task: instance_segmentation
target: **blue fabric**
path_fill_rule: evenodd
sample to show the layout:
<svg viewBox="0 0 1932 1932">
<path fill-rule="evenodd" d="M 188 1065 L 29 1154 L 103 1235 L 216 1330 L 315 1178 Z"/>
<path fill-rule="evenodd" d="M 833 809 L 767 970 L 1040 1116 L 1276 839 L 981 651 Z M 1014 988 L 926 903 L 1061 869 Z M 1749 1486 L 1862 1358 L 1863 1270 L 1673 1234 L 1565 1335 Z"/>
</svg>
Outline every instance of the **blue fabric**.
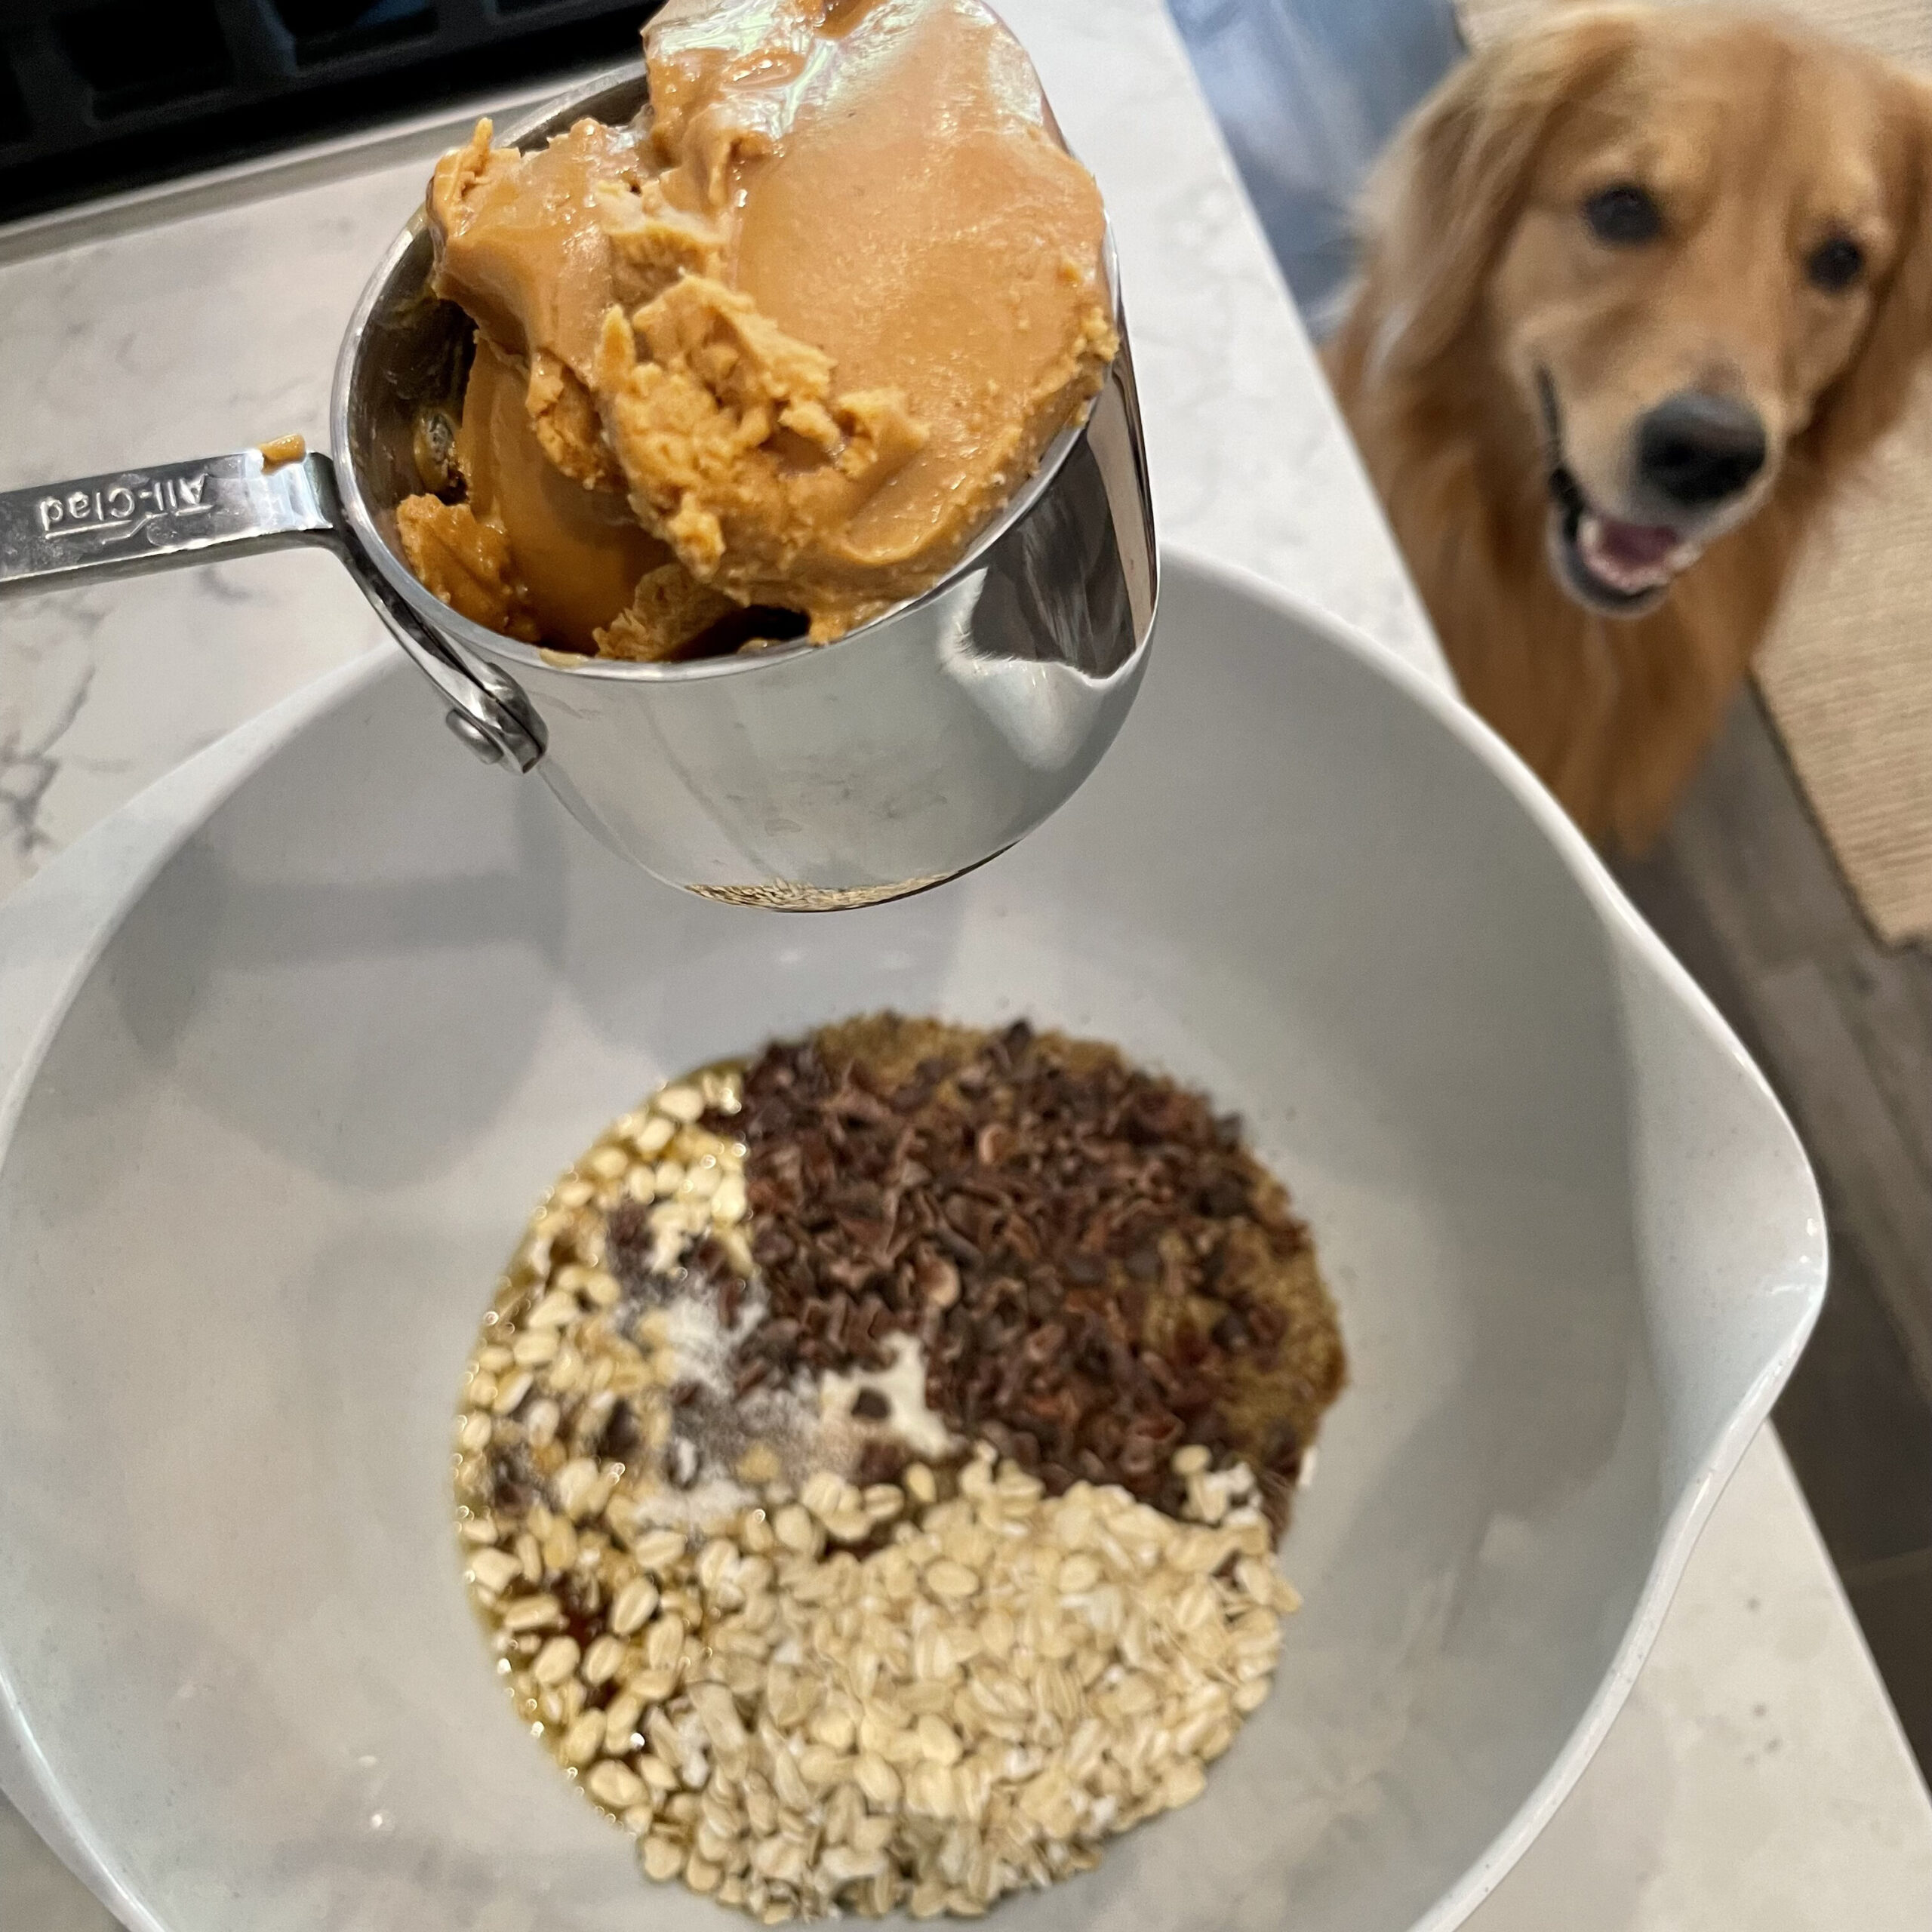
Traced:
<svg viewBox="0 0 1932 1932">
<path fill-rule="evenodd" d="M 1294 298 L 1312 331 L 1320 337 L 1334 321 L 1352 264 L 1352 211 L 1370 166 L 1406 114 L 1462 57 L 1463 48 L 1450 0 L 1168 0 L 1172 14 Z"/>
</svg>

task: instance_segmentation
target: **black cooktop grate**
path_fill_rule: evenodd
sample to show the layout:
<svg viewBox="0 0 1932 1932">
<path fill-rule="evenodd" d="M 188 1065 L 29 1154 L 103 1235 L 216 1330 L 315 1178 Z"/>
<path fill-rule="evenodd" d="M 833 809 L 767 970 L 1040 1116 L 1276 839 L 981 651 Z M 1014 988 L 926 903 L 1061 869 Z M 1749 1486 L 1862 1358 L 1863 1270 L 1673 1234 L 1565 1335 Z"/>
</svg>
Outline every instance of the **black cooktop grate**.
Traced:
<svg viewBox="0 0 1932 1932">
<path fill-rule="evenodd" d="M 658 0 L 0 0 L 0 218 L 54 207 L 366 125 L 491 88 L 520 84 L 635 51 L 638 30 Z"/>
</svg>

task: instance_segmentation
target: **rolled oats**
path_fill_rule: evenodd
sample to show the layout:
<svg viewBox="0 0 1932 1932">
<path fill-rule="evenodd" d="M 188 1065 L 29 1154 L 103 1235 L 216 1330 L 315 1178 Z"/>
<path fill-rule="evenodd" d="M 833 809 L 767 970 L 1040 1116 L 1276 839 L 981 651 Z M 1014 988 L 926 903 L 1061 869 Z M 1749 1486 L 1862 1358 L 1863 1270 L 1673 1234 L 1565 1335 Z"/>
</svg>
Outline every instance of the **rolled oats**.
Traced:
<svg viewBox="0 0 1932 1932">
<path fill-rule="evenodd" d="M 469 1560 L 471 1574 L 478 1589 L 499 1595 L 522 1575 L 521 1565 L 512 1555 L 496 1549 L 479 1549 L 471 1553 Z"/>
</svg>

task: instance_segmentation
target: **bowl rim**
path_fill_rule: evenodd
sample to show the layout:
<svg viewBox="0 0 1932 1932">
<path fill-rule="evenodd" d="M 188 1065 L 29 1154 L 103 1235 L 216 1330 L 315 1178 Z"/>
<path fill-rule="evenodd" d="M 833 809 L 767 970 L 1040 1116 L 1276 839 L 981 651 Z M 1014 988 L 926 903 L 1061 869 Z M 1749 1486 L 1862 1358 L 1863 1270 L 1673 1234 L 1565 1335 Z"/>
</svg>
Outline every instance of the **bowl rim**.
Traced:
<svg viewBox="0 0 1932 1932">
<path fill-rule="evenodd" d="M 1827 1255 L 1822 1201 L 1804 1150 L 1781 1103 L 1717 1009 L 1626 898 L 1598 856 L 1524 764 L 1454 692 L 1365 633 L 1253 570 L 1183 549 L 1168 552 L 1164 568 L 1234 594 L 1352 660 L 1429 715 L 1482 764 L 1549 840 L 1614 944 L 1636 960 L 1742 1075 L 1764 1110 L 1767 1131 L 1785 1140 L 1804 1186 L 1792 1192 L 1792 1221 L 1811 1241 L 1785 1283 L 1788 1325 L 1669 1509 L 1642 1586 L 1604 1676 L 1548 1768 L 1484 1850 L 1411 1926 L 1410 1932 L 1453 1932 L 1501 1881 L 1574 1788 L 1620 1710 L 1655 1640 L 1698 1537 L 1807 1342 L 1824 1300 Z M 312 681 L 159 779 L 75 842 L 0 906 L 0 1166 L 4 1166 L 26 1098 L 75 995 L 155 877 L 227 798 L 309 728 L 377 680 L 406 671 L 396 654 L 374 651 Z M 148 1908 L 53 1769 L 27 1717 L 0 1632 L 0 1786 L 73 1872 L 134 1932 L 185 1932 Z"/>
<path fill-rule="evenodd" d="M 750 654 L 659 663 L 577 656 L 491 631 L 443 603 L 420 582 L 385 536 L 365 496 L 351 451 L 349 420 L 355 348 L 391 279 L 428 229 L 426 213 L 420 204 L 383 253 L 358 296 L 339 346 L 331 381 L 328 418 L 340 501 L 352 540 L 371 565 L 423 622 L 466 651 L 521 669 L 628 684 L 692 683 L 812 658 L 872 637 L 880 627 L 949 595 L 1017 525 L 1030 516 L 1076 447 L 1087 438 L 1100 392 L 1048 441 L 1029 474 L 934 583 L 833 639 L 817 643 L 801 638 Z M 603 69 L 532 107 L 503 130 L 500 144 L 525 148 L 571 114 L 586 113 L 604 97 L 632 88 L 640 91 L 635 112 L 648 103 L 648 80 L 641 54 L 635 60 Z M 1102 386 L 1124 381 L 1132 408 L 1132 365 L 1114 229 L 1103 210 L 1102 266 L 1119 346 L 1103 374 Z"/>
</svg>

